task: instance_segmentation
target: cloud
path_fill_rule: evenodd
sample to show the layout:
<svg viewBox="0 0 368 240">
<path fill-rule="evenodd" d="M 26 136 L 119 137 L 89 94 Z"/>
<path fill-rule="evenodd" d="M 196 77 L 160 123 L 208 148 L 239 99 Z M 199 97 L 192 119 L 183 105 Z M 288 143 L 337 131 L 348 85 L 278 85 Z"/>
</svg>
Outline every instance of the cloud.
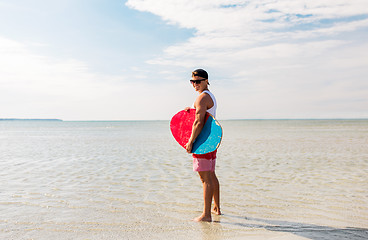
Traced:
<svg viewBox="0 0 368 240">
<path fill-rule="evenodd" d="M 368 3 L 364 1 L 336 1 L 326 4 L 319 1 L 214 1 L 176 1 L 128 0 L 127 5 L 132 8 L 142 11 L 147 11 L 160 16 L 170 24 L 175 24 L 181 27 L 196 29 L 196 35 L 187 42 L 167 48 L 163 57 L 149 61 L 155 64 L 171 64 L 175 65 L 180 61 L 182 66 L 191 65 L 194 56 L 200 54 L 204 57 L 209 53 L 219 51 L 229 54 L 236 53 L 241 49 L 247 49 L 256 48 L 261 45 L 268 45 L 276 42 L 296 40 L 308 40 L 318 37 L 345 32 L 353 31 L 359 28 L 368 27 Z M 364 15 L 356 19 L 351 17 Z M 212 56 L 205 59 L 211 59 Z"/>
<path fill-rule="evenodd" d="M 312 0 L 306 1 L 273 1 L 207 0 L 203 1 L 185 0 L 127 0 L 126 5 L 135 10 L 148 12 L 159 16 L 168 24 L 193 30 L 193 36 L 167 47 L 158 56 L 147 55 L 147 64 L 128 60 L 122 64 L 116 61 L 121 70 L 110 72 L 97 72 L 91 64 L 100 65 L 99 59 L 82 61 L 73 51 L 64 55 L 44 55 L 51 45 L 65 49 L 66 45 L 42 38 L 41 40 L 16 37 L 0 37 L 0 87 L 1 117 L 25 117 L 36 118 L 43 117 L 84 120 L 158 119 L 169 119 L 177 110 L 191 105 L 196 95 L 187 80 L 193 68 L 202 67 L 209 71 L 211 87 L 219 101 L 219 118 L 334 117 L 368 117 L 367 55 L 368 47 L 368 1 L 342 0 L 324 2 Z M 115 48 L 102 56 L 112 62 L 120 52 Z M 93 57 L 96 49 L 104 49 L 102 45 L 96 45 L 88 51 Z M 157 49 L 158 45 L 147 42 Z"/>
<path fill-rule="evenodd" d="M 65 120 L 126 120 L 149 119 L 169 119 L 179 108 L 183 108 L 192 104 L 181 100 L 194 98 L 189 81 L 180 83 L 165 81 L 151 83 L 146 79 L 149 74 L 139 69 L 132 67 L 130 72 L 126 72 L 123 76 L 97 73 L 90 69 L 86 63 L 73 59 L 61 59 L 39 55 L 30 51 L 28 45 L 9 39 L 0 37 L 0 97 L 1 107 L 0 118 L 61 118 Z M 189 91 L 168 91 L 172 89 L 182 89 L 187 87 Z M 163 75 L 171 76 L 164 72 Z"/>
<path fill-rule="evenodd" d="M 361 116 L 368 117 L 368 87 L 366 83 L 368 64 L 368 57 L 362 53 L 368 51 L 367 36 L 364 32 L 368 29 L 368 2 L 360 0 L 347 1 L 343 0 L 323 2 L 314 0 L 302 1 L 265 1 L 230 1 L 226 0 L 190 1 L 128 0 L 127 6 L 140 11 L 147 11 L 159 16 L 169 24 L 174 24 L 180 27 L 195 29 L 195 35 L 186 41 L 166 48 L 161 56 L 148 61 L 149 64 L 190 69 L 201 65 L 219 79 L 210 88 L 215 89 L 225 106 L 221 111 L 224 117 L 288 117 L 339 116 L 354 117 L 360 111 Z M 355 110 L 348 114 L 350 108 Z"/>
<path fill-rule="evenodd" d="M 21 93 L 31 92 L 43 95 L 58 95 L 60 92 L 69 97 L 83 97 L 88 96 L 84 90 L 91 90 L 99 84 L 96 80 L 96 76 L 88 72 L 88 67 L 82 62 L 74 59 L 60 60 L 35 54 L 28 50 L 26 45 L 9 39 L 0 38 L 0 66 L 2 89 L 7 88 L 7 90 L 15 90 Z"/>
</svg>

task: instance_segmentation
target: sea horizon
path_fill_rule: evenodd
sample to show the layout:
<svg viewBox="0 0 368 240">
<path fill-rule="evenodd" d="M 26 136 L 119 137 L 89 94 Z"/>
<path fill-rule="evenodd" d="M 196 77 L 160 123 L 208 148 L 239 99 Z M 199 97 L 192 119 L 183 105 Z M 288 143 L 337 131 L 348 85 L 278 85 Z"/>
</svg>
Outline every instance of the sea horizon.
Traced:
<svg viewBox="0 0 368 240">
<path fill-rule="evenodd" d="M 105 120 L 96 120 L 92 119 L 88 120 L 67 120 L 56 118 L 0 118 L 0 121 L 50 121 L 71 122 L 122 122 L 143 121 L 170 121 L 170 119 L 130 119 L 112 120 L 107 119 Z M 284 121 L 293 120 L 368 120 L 368 118 L 346 118 L 340 117 L 342 118 L 241 118 L 227 119 L 215 118 L 219 121 L 271 121 L 275 121 L 286 120 Z"/>
</svg>

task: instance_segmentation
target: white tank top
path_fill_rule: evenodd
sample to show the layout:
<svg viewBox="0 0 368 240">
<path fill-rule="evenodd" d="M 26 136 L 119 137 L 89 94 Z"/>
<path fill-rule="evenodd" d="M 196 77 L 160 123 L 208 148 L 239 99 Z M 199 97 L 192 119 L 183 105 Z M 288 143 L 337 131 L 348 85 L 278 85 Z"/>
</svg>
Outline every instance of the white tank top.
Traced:
<svg viewBox="0 0 368 240">
<path fill-rule="evenodd" d="M 206 90 L 204 90 L 201 94 L 207 93 L 212 99 L 213 103 L 214 103 L 213 107 L 212 107 L 206 111 L 209 113 L 215 117 L 216 117 L 216 114 L 217 104 L 216 100 L 214 96 L 210 91 Z"/>
</svg>

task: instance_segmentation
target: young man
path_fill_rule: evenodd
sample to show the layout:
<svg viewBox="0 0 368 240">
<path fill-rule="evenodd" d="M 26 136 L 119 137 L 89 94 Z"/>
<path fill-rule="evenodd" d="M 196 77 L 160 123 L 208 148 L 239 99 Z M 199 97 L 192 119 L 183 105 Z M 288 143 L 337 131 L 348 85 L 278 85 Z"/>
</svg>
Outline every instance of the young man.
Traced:
<svg viewBox="0 0 368 240">
<path fill-rule="evenodd" d="M 220 197 L 219 182 L 215 173 L 216 151 L 210 153 L 199 155 L 193 153 L 193 170 L 197 171 L 203 184 L 204 207 L 203 212 L 200 216 L 194 219 L 194 221 L 205 221 L 212 222 L 211 211 L 212 197 L 214 200 L 214 207 L 212 211 L 214 214 L 221 215 L 220 206 Z M 198 69 L 192 72 L 192 78 L 190 81 L 195 89 L 199 94 L 194 103 L 194 107 L 196 110 L 195 120 L 193 125 L 191 137 L 186 145 L 186 149 L 188 153 L 191 153 L 193 144 L 195 140 L 200 133 L 204 125 L 206 112 L 208 112 L 214 116 L 216 116 L 216 110 L 217 106 L 215 97 L 208 89 L 209 82 L 208 81 L 208 75 L 206 71 L 202 69 Z M 190 108 L 186 108 L 187 111 Z"/>
</svg>

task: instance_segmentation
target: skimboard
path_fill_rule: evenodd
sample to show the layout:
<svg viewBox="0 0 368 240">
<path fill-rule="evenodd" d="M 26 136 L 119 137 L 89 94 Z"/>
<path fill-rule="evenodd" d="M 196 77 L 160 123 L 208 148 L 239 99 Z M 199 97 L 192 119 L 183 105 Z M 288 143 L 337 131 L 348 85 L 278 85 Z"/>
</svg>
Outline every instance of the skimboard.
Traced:
<svg viewBox="0 0 368 240">
<path fill-rule="evenodd" d="M 193 144 L 192 153 L 197 154 L 204 154 L 215 151 L 219 146 L 221 142 L 222 136 L 222 130 L 221 126 L 215 118 L 210 114 L 206 112 L 205 124 L 201 132 Z M 176 141 L 183 147 L 187 144 L 192 132 L 192 129 L 195 118 L 196 109 L 191 109 L 188 111 L 182 110 L 173 116 L 170 123 L 170 128 L 173 135 Z"/>
</svg>

